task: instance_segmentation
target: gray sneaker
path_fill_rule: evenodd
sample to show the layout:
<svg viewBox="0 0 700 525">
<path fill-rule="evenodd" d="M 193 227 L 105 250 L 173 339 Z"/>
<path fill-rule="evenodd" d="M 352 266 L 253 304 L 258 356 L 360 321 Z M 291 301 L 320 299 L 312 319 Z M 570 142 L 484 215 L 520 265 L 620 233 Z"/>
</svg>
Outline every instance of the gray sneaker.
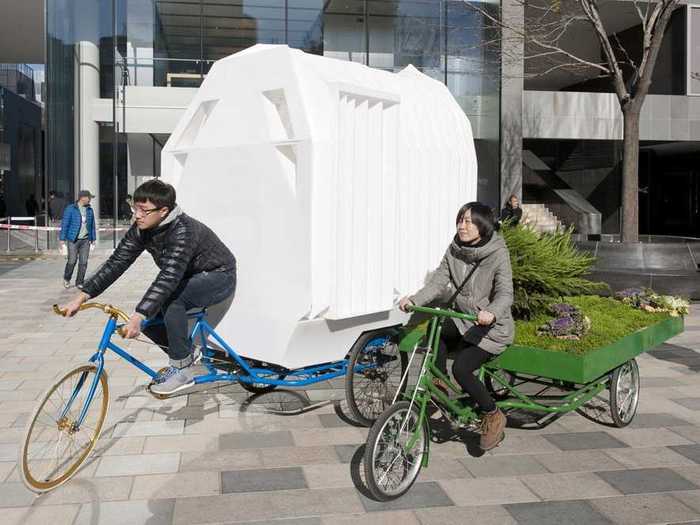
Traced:
<svg viewBox="0 0 700 525">
<path fill-rule="evenodd" d="M 194 385 L 194 374 L 191 366 L 181 369 L 170 366 L 157 378 L 161 381 L 150 386 L 150 391 L 157 395 L 171 395 Z"/>
<path fill-rule="evenodd" d="M 70 281 L 63 280 L 65 281 L 63 281 L 64 288 L 69 289 L 71 285 Z"/>
</svg>

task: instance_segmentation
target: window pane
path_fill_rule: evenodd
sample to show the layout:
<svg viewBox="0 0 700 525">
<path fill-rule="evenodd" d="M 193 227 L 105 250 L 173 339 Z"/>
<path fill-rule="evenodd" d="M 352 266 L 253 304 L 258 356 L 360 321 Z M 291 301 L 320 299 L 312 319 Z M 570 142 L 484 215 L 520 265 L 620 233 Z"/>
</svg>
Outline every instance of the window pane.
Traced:
<svg viewBox="0 0 700 525">
<path fill-rule="evenodd" d="M 690 66 L 689 77 L 689 94 L 700 94 L 700 8 L 689 8 L 690 23 L 689 46 L 688 54 L 690 58 L 689 62 Z"/>
<path fill-rule="evenodd" d="M 275 44 L 285 44 L 285 12 L 283 0 L 208 0 L 203 6 L 203 17 L 202 22 L 204 29 L 203 58 L 210 61 L 219 59 L 237 52 L 258 43 Z"/>
<path fill-rule="evenodd" d="M 444 43 L 442 25 L 443 2 L 431 0 L 395 0 L 389 1 L 369 0 L 368 4 L 369 22 L 369 65 L 375 67 L 393 71 L 399 71 L 410 64 L 431 77 L 444 81 L 443 67 Z"/>
</svg>

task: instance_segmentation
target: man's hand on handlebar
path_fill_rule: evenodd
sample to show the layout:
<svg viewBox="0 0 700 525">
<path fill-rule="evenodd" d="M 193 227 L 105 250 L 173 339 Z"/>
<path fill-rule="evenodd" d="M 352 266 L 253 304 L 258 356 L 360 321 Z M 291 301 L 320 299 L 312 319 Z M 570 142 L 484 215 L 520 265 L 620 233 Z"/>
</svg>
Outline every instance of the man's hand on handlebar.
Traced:
<svg viewBox="0 0 700 525">
<path fill-rule="evenodd" d="M 411 299 L 407 296 L 403 298 L 402 298 L 399 303 L 399 309 L 404 312 L 408 312 L 408 308 L 414 306 L 416 306 L 415 305 Z"/>
<path fill-rule="evenodd" d="M 73 317 L 79 310 L 81 305 L 87 301 L 89 297 L 85 292 L 79 292 L 81 293 L 68 303 L 64 305 L 60 305 L 59 308 L 63 313 L 64 317 Z"/>
<path fill-rule="evenodd" d="M 128 322 L 123 326 L 121 333 L 123 337 L 127 339 L 131 339 L 135 338 L 139 336 L 141 332 L 141 324 L 145 318 L 139 313 L 135 312 L 130 318 Z"/>
</svg>

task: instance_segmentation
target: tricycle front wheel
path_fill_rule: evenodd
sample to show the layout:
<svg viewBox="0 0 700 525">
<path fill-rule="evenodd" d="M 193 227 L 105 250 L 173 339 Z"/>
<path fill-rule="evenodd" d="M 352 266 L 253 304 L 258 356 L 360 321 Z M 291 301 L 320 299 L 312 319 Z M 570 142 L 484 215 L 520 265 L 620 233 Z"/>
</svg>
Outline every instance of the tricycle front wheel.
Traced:
<svg viewBox="0 0 700 525">
<path fill-rule="evenodd" d="M 346 400 L 353 419 L 364 426 L 371 426 L 387 407 L 391 405 L 397 393 L 403 393 L 406 385 L 403 377 L 407 362 L 407 356 L 405 352 L 400 352 L 397 344 L 393 342 L 387 334 L 375 334 L 364 334 L 357 342 L 348 359 L 347 371 L 345 380 Z"/>
<path fill-rule="evenodd" d="M 610 410 L 613 423 L 618 427 L 625 427 L 632 421 L 637 410 L 639 399 L 640 382 L 639 369 L 635 359 L 632 359 L 617 368 L 612 372 L 609 386 L 610 400 Z"/>
<path fill-rule="evenodd" d="M 386 501 L 398 498 L 407 492 L 416 480 L 420 472 L 424 455 L 428 453 L 430 431 L 426 418 L 422 423 L 418 407 L 408 401 L 402 401 L 389 407 L 373 425 L 368 436 L 363 460 L 367 487 L 377 501 Z"/>
</svg>

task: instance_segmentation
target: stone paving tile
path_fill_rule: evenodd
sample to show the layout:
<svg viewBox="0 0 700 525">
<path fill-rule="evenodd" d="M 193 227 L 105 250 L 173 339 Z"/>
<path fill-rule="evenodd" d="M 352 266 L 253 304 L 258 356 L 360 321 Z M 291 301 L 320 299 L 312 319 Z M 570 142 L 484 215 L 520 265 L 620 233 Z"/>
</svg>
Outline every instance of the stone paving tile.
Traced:
<svg viewBox="0 0 700 525">
<path fill-rule="evenodd" d="M 143 453 L 189 452 L 201 452 L 209 450 L 218 450 L 219 441 L 218 436 L 201 434 L 193 435 L 152 436 L 144 438 Z"/>
<path fill-rule="evenodd" d="M 258 450 L 233 450 L 186 452 L 182 453 L 180 468 L 180 472 L 191 471 L 218 471 L 231 470 L 245 468 L 255 468 L 263 466 Z"/>
<path fill-rule="evenodd" d="M 700 411 L 700 397 L 689 397 L 691 398 L 686 398 L 672 399 L 672 401 L 688 409 L 696 411 Z"/>
<path fill-rule="evenodd" d="M 164 453 L 162 454 L 152 454 L 113 456 L 105 456 L 101 458 L 96 473 L 96 477 L 102 477 L 132 475 L 163 474 L 164 473 L 177 472 L 180 464 L 180 453 Z"/>
<path fill-rule="evenodd" d="M 700 464 L 700 444 L 695 444 L 691 445 L 686 445 L 670 446 L 669 448 L 675 452 L 680 454 L 686 457 L 696 463 Z"/>
<path fill-rule="evenodd" d="M 304 489 L 308 487 L 302 468 L 298 467 L 288 467 L 290 468 L 228 471 L 221 472 L 221 485 L 223 494 L 232 493 L 238 493 L 272 491 L 296 489 Z"/>
<path fill-rule="evenodd" d="M 321 446 L 331 444 L 337 445 L 344 444 L 351 444 L 366 441 L 367 429 L 352 427 L 346 425 L 344 428 L 332 428 L 301 430 L 293 430 L 292 432 L 294 443 L 298 446 Z"/>
<path fill-rule="evenodd" d="M 545 473 L 548 470 L 532 456 L 526 455 L 519 456 L 515 455 L 509 455 L 505 456 L 485 456 L 481 458 L 470 458 L 460 459 L 459 462 L 476 478 L 499 477 L 510 477 L 531 474 Z"/>
<path fill-rule="evenodd" d="M 10 482 L 6 483 L 0 484 L 0 507 L 25 507 L 33 504 L 36 498 L 35 494 L 27 489 L 22 483 L 16 482 Z M 2 514 L 0 511 L 0 517 Z"/>
<path fill-rule="evenodd" d="M 257 521 L 253 521 L 239 522 L 241 523 L 245 523 L 245 525 L 322 525 L 323 522 L 321 518 L 317 517 L 313 517 L 309 518 L 300 518 L 284 519 L 280 519 Z M 335 515 L 333 519 L 337 518 Z"/>
<path fill-rule="evenodd" d="M 16 462 L 0 462 L 0 483 L 5 481 L 9 476 L 16 466 Z"/>
<path fill-rule="evenodd" d="M 691 441 L 696 443 L 700 443 L 700 427 L 696 426 L 688 425 L 684 425 L 686 426 L 672 427 L 668 428 L 675 433 Z"/>
<path fill-rule="evenodd" d="M 459 506 L 494 505 L 541 500 L 519 480 L 515 478 L 483 478 L 481 479 L 449 480 L 444 480 L 439 482 L 449 497 Z"/>
<path fill-rule="evenodd" d="M 692 491 L 672 492 L 668 494 L 679 501 L 686 506 L 694 510 L 700 517 L 700 490 L 696 490 Z"/>
<path fill-rule="evenodd" d="M 521 476 L 519 478 L 529 489 L 543 500 L 555 500 L 590 499 L 602 497 L 617 496 L 620 492 L 594 474 L 595 473 L 580 473 L 545 474 Z"/>
<path fill-rule="evenodd" d="M 511 504 L 504 506 L 519 525 L 558 525 L 562 524 L 573 525 L 609 525 L 614 523 L 595 509 L 589 501 L 555 501 Z"/>
<path fill-rule="evenodd" d="M 441 507 L 454 505 L 453 500 L 447 495 L 445 490 L 437 482 L 417 482 L 410 488 L 410 495 L 386 502 L 378 502 L 368 498 L 363 495 L 360 495 L 361 502 L 367 512 L 414 509 L 429 507 Z"/>
<path fill-rule="evenodd" d="M 594 508 L 615 523 L 622 525 L 638 525 L 673 522 L 697 519 L 700 515 L 670 495 L 664 494 L 646 494 L 629 496 L 599 499 L 590 501 Z"/>
<path fill-rule="evenodd" d="M 337 455 L 337 459 L 342 463 L 350 463 L 352 459 L 357 452 L 359 447 L 363 446 L 365 443 L 357 443 L 359 444 L 347 445 L 338 445 L 334 446 L 335 452 Z"/>
<path fill-rule="evenodd" d="M 651 447 L 690 444 L 690 441 L 676 433 L 664 428 L 658 428 L 654 429 L 648 428 L 624 428 L 620 429 L 614 428 L 606 431 L 614 437 L 634 448 Z"/>
<path fill-rule="evenodd" d="M 349 490 L 355 490 L 349 466 L 346 464 L 326 464 L 306 465 L 302 467 L 309 488 L 314 489 L 329 488 L 348 487 Z M 423 479 L 423 471 L 420 479 Z"/>
<path fill-rule="evenodd" d="M 136 500 L 121 502 L 106 502 L 99 505 L 83 504 L 73 525 L 118 525 L 131 524 L 166 525 L 172 524 L 174 501 L 161 499 L 152 501 Z"/>
<path fill-rule="evenodd" d="M 664 468 L 649 468 L 633 470 L 596 472 L 597 475 L 624 494 L 634 494 L 677 491 L 684 490 L 694 490 L 699 488 L 698 486 L 686 479 L 676 472 L 670 469 Z"/>
<path fill-rule="evenodd" d="M 2 510 L 2 521 L 3 525 L 44 525 L 48 524 L 57 525 L 67 525 L 72 524 L 80 508 L 78 505 L 55 505 L 47 507 L 38 506 L 19 508 L 7 508 Z"/>
<path fill-rule="evenodd" d="M 694 463 L 693 461 L 682 455 L 666 447 L 647 447 L 645 448 L 613 449 L 606 450 L 606 454 L 610 455 L 613 459 L 629 468 L 657 467 L 689 465 Z"/>
<path fill-rule="evenodd" d="M 113 477 L 109 478 L 96 478 L 92 479 L 76 478 L 57 488 L 36 498 L 34 505 L 54 505 L 77 504 L 92 502 L 98 502 L 128 500 L 133 481 L 132 477 Z"/>
<path fill-rule="evenodd" d="M 266 467 L 279 467 L 300 466 L 316 464 L 325 464 L 337 462 L 337 456 L 333 447 L 281 447 L 260 449 L 259 452 L 262 466 Z"/>
<path fill-rule="evenodd" d="M 318 416 L 318 417 L 322 426 L 325 428 L 335 428 L 337 427 L 344 428 L 348 426 L 348 423 L 342 419 L 336 414 L 322 414 Z"/>
<path fill-rule="evenodd" d="M 18 457 L 19 452 L 19 448 L 18 443 L 14 443 L 0 444 L 0 461 L 16 461 Z"/>
<path fill-rule="evenodd" d="M 192 525 L 201 523 L 270 520 L 282 518 L 334 515 L 340 513 L 361 513 L 364 509 L 357 494 L 342 488 L 338 489 L 312 490 L 309 489 L 271 492 L 226 494 L 214 497 L 184 498 L 176 500 L 173 524 Z"/>
<path fill-rule="evenodd" d="M 668 414 L 657 414 L 637 413 L 630 424 L 630 428 L 651 428 L 670 427 L 688 425 L 687 421 Z"/>
<path fill-rule="evenodd" d="M 421 470 L 419 480 L 423 482 L 428 481 L 435 481 L 453 479 L 471 479 L 473 476 L 464 466 L 460 461 L 457 461 L 453 458 L 431 455 L 428 467 Z"/>
<path fill-rule="evenodd" d="M 624 465 L 616 461 L 604 452 L 599 450 L 585 450 L 581 451 L 570 451 L 548 454 L 539 454 L 533 457 L 549 471 L 554 473 L 573 472 L 591 472 L 601 470 L 613 470 L 626 468 Z"/>
<path fill-rule="evenodd" d="M 542 436 L 562 451 L 573 451 L 595 449 L 626 448 L 628 445 L 612 436 L 606 432 L 600 431 L 596 432 L 563 433 Z"/>
<path fill-rule="evenodd" d="M 182 434 L 184 430 L 184 421 L 140 421 L 142 422 L 124 423 L 118 423 L 115 428 L 112 437 L 156 436 L 165 435 L 175 435 Z"/>
<path fill-rule="evenodd" d="M 499 446 L 488 453 L 490 455 L 508 455 L 533 454 L 547 452 L 556 452 L 560 450 L 541 435 L 513 435 L 507 431 L 505 440 Z M 463 457 L 465 454 L 465 448 L 463 443 L 458 443 L 461 447 L 458 457 Z M 442 443 L 436 450 L 443 446 Z"/>
<path fill-rule="evenodd" d="M 516 521 L 512 517 L 502 506 L 481 506 L 477 507 L 446 507 L 422 509 L 417 509 L 414 512 L 421 525 L 445 525 L 468 524 L 472 523 L 482 525 L 516 525 Z"/>
<path fill-rule="evenodd" d="M 278 431 L 280 432 L 252 433 L 235 433 L 223 434 L 219 436 L 219 448 L 223 450 L 228 449 L 255 449 L 269 447 L 289 447 L 294 445 L 294 440 L 290 431 Z"/>
<path fill-rule="evenodd" d="M 217 495 L 221 493 L 220 484 L 220 476 L 218 472 L 182 472 L 180 473 L 142 476 L 135 477 L 130 499 L 143 500 L 166 499 Z"/>
<path fill-rule="evenodd" d="M 414 513 L 409 511 L 398 511 L 394 512 L 375 512 L 370 515 L 364 514 L 359 514 L 347 516 L 332 516 L 324 517 L 321 521 L 322 525 L 395 525 L 399 524 L 404 525 L 421 525 Z"/>
</svg>

